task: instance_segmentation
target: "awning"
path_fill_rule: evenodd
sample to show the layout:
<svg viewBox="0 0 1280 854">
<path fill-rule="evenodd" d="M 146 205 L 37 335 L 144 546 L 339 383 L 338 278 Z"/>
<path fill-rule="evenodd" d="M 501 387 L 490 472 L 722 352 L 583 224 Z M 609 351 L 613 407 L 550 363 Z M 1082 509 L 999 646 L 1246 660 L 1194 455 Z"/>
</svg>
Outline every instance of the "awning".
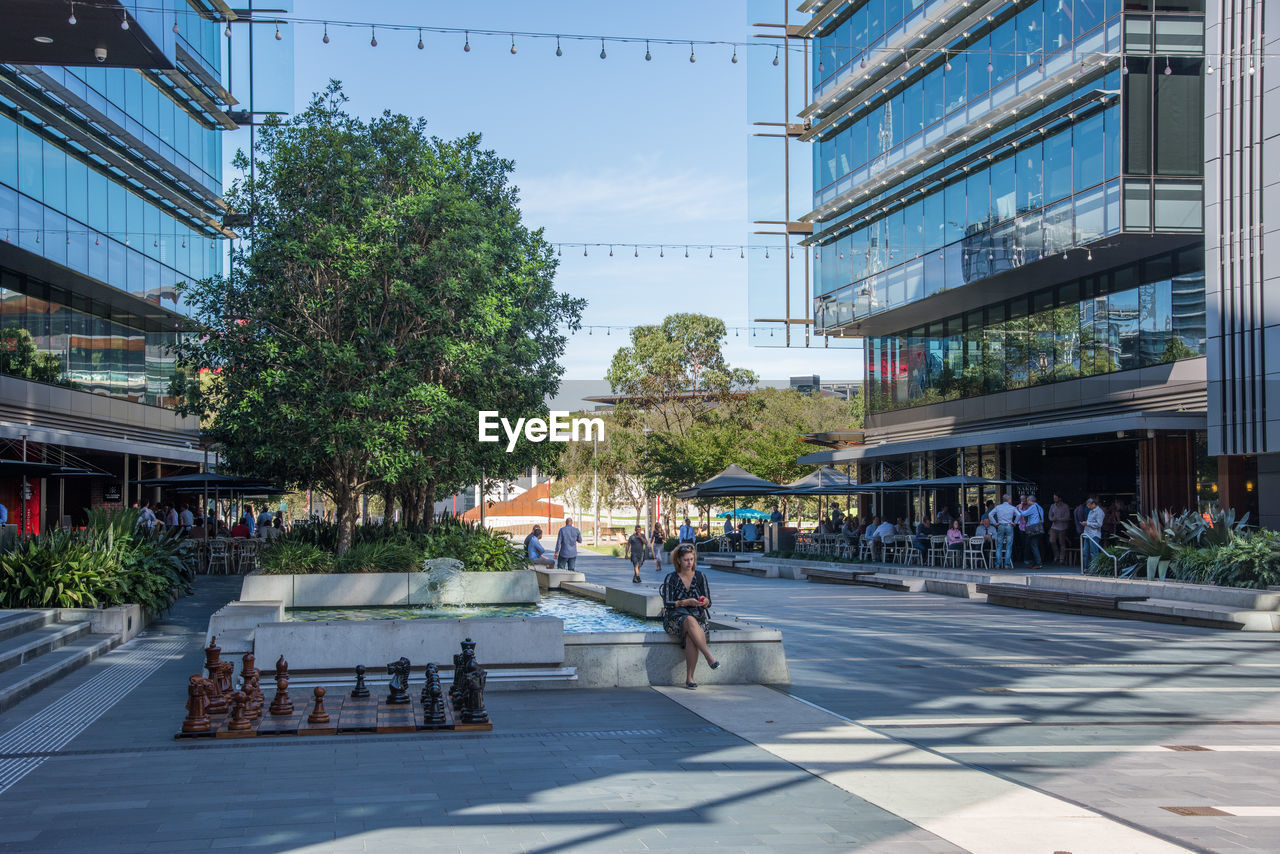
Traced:
<svg viewBox="0 0 1280 854">
<path fill-rule="evenodd" d="M 1012 426 L 910 441 L 874 444 L 844 449 L 820 451 L 798 458 L 797 463 L 808 465 L 840 464 L 866 459 L 900 456 L 930 451 L 951 450 L 969 446 L 1011 443 L 1138 430 L 1184 431 L 1207 429 L 1207 418 L 1203 412 L 1147 414 L 1140 413 Z"/>
<path fill-rule="evenodd" d="M 806 476 L 787 485 L 783 493 L 789 495 L 848 495 L 868 493 L 879 490 L 858 483 L 848 474 L 827 466 L 823 466 Z"/>
<path fill-rule="evenodd" d="M 785 491 L 782 486 L 759 477 L 736 465 L 730 465 L 721 472 L 703 483 L 687 488 L 676 493 L 676 497 L 681 499 L 768 495 L 777 494 Z"/>
</svg>

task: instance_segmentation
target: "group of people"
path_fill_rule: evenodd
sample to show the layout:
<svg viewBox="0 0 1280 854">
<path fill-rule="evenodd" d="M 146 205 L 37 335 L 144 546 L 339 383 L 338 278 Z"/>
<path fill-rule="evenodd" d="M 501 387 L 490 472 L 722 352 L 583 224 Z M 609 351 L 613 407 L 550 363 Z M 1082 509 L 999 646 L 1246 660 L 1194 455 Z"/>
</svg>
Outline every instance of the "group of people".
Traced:
<svg viewBox="0 0 1280 854">
<path fill-rule="evenodd" d="M 1047 508 L 1038 503 L 1035 493 L 1022 494 L 1015 505 L 1012 495 L 1005 493 L 1000 504 L 988 499 L 984 507 L 974 505 L 964 514 L 974 530 L 967 534 L 962 520 L 953 514 L 951 507 L 943 507 L 932 521 L 923 518 L 912 528 L 902 516 L 893 521 L 875 515 L 865 523 L 854 516 L 845 516 L 838 507 L 818 522 L 813 534 L 843 534 L 851 545 L 869 537 L 873 555 L 880 557 L 886 536 L 909 536 L 922 554 L 928 552 L 931 537 L 942 535 L 948 550 L 961 551 L 968 537 L 980 537 L 991 552 L 995 568 L 1013 569 L 1016 560 L 1023 561 L 1030 569 L 1041 569 L 1047 555 L 1053 563 L 1066 563 L 1066 552 L 1079 542 L 1085 564 L 1089 564 L 1106 537 L 1114 533 L 1125 513 L 1124 503 L 1117 498 L 1109 512 L 1104 511 L 1095 495 L 1073 508 L 1057 493 Z"/>
<path fill-rule="evenodd" d="M 231 527 L 223 520 L 210 517 L 196 516 L 190 507 L 183 503 L 169 504 L 158 502 L 144 501 L 134 503 L 133 508 L 139 511 L 137 527 L 155 530 L 168 528 L 178 530 L 185 536 L 192 539 L 219 538 L 257 538 L 269 540 L 282 535 L 284 531 L 283 513 L 271 511 L 264 505 L 255 516 L 253 505 L 246 505 L 238 520 Z"/>
</svg>

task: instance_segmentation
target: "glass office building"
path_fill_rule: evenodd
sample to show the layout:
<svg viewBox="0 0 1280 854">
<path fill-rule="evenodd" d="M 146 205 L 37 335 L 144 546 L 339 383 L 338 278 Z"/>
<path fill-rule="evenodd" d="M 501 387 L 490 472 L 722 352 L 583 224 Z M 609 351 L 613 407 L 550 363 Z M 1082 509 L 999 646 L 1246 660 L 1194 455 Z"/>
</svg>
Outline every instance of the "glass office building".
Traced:
<svg viewBox="0 0 1280 854">
<path fill-rule="evenodd" d="M 813 237 L 815 330 L 865 340 L 868 415 L 865 446 L 811 455 L 806 461 L 858 464 L 865 479 L 959 474 L 985 453 L 997 462 L 995 477 L 1017 477 L 1072 492 L 1069 501 L 1099 489 L 1143 509 L 1192 505 L 1213 478 L 1202 475 L 1205 439 L 1204 82 L 1206 71 L 1203 0 L 1035 0 L 1021 3 L 960 0 L 808 1 L 811 101 L 801 114 L 814 155 Z"/>
<path fill-rule="evenodd" d="M 139 498 L 136 481 L 174 466 L 203 463 L 198 422 L 173 413 L 174 359 L 170 347 L 181 330 L 185 309 L 175 285 L 222 271 L 223 256 L 222 133 L 239 126 L 228 112 L 236 102 L 223 85 L 223 6 L 201 0 L 73 5 L 18 0 L 6 9 L 6 32 L 0 36 L 0 341 L 11 356 L 0 361 L 0 456 L 12 457 L 25 438 L 28 459 L 86 467 L 107 476 L 39 483 L 23 506 L 28 531 L 46 520 L 77 516 L 85 506 Z M 0 484 L 0 498 L 16 516 L 15 484 Z"/>
</svg>

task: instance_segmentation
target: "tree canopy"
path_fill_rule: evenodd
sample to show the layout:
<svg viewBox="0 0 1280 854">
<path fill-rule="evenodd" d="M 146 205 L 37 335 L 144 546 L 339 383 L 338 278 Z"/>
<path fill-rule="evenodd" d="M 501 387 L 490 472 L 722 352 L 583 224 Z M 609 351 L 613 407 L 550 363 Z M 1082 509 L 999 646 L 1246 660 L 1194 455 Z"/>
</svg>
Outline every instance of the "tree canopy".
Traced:
<svg viewBox="0 0 1280 854">
<path fill-rule="evenodd" d="M 261 127 L 252 172 L 242 151 L 235 162 L 248 176 L 234 183 L 226 197 L 235 210 L 252 214 L 246 246 L 233 253 L 231 273 L 184 286 L 197 331 L 180 344 L 180 363 L 189 372 L 212 371 L 215 382 L 188 384 L 186 410 L 205 416 L 207 432 L 236 472 L 324 489 L 336 502 L 342 552 L 348 547 L 359 494 L 372 489 L 413 490 L 429 505 L 438 488 L 459 487 L 487 475 L 504 478 L 555 456 L 548 446 L 522 443 L 514 454 L 476 441 L 477 411 L 490 408 L 511 419 L 538 414 L 559 383 L 565 328 L 576 328 L 584 302 L 554 291 L 555 256 L 542 234 L 522 224 L 516 188 L 508 182 L 514 164 L 483 148 L 478 134 L 447 140 L 427 135 L 425 121 L 387 112 L 366 122 L 345 113 L 342 89 L 335 81 L 287 121 L 272 117 Z"/>
</svg>

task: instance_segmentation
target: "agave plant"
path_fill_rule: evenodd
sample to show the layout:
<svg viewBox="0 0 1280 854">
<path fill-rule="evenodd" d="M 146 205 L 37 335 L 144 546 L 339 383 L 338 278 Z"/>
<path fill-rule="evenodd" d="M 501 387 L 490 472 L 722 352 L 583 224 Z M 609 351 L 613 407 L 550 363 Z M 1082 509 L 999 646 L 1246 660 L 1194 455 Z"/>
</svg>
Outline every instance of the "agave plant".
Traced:
<svg viewBox="0 0 1280 854">
<path fill-rule="evenodd" d="M 1149 515 L 1139 515 L 1135 521 L 1122 521 L 1122 531 L 1117 536 L 1126 553 L 1134 557 L 1169 559 L 1173 557 L 1176 550 L 1175 543 L 1170 535 L 1170 529 L 1174 520 L 1168 510 Z"/>
</svg>

